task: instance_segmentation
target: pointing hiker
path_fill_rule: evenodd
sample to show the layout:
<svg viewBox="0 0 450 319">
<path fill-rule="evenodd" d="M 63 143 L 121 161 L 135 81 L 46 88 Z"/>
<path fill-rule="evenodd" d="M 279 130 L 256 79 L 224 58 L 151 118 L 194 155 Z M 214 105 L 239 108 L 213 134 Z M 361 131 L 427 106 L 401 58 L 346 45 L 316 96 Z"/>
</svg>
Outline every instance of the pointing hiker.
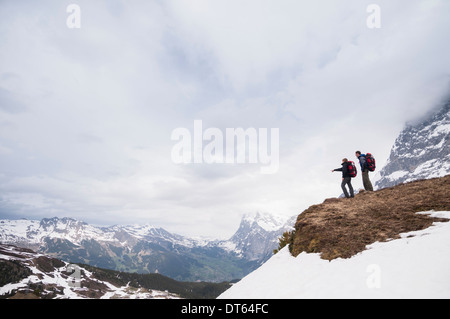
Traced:
<svg viewBox="0 0 450 319">
<path fill-rule="evenodd" d="M 361 154 L 361 152 L 356 150 L 355 154 L 356 156 L 359 160 L 362 172 L 362 177 L 364 189 L 367 191 L 373 191 L 373 187 L 371 182 L 369 178 L 369 169 L 366 154 Z"/>
<path fill-rule="evenodd" d="M 337 171 L 342 171 L 342 180 L 341 187 L 343 191 L 346 198 L 354 197 L 354 190 L 351 183 L 351 178 L 355 176 L 356 176 L 356 168 L 353 162 L 349 162 L 347 158 L 343 158 L 345 159 L 342 159 L 342 166 L 341 168 L 333 169 L 332 172 Z M 350 196 L 346 188 L 347 184 L 350 192 Z"/>
</svg>

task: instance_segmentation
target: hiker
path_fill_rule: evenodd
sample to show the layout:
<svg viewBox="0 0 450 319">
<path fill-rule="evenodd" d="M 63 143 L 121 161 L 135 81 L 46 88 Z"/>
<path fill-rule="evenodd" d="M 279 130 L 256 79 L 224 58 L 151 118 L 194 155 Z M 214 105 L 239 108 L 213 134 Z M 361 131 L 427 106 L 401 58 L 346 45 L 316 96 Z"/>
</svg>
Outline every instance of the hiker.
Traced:
<svg viewBox="0 0 450 319">
<path fill-rule="evenodd" d="M 362 177 L 364 189 L 367 191 L 373 191 L 373 187 L 371 182 L 369 178 L 369 170 L 367 166 L 366 157 L 366 155 L 361 153 L 360 151 L 356 151 L 355 154 L 356 156 L 359 160 L 362 172 Z"/>
<path fill-rule="evenodd" d="M 352 186 L 351 181 L 352 176 L 349 168 L 352 164 L 353 163 L 349 162 L 347 158 L 343 158 L 345 159 L 342 159 L 342 166 L 341 168 L 333 169 L 332 172 L 337 171 L 342 171 L 342 180 L 341 187 L 343 191 L 346 198 L 353 198 L 354 196 L 354 190 Z M 346 185 L 348 185 L 349 190 L 350 192 L 350 196 L 346 188 Z M 352 171 L 353 169 L 356 173 L 356 167 L 353 166 Z"/>
</svg>

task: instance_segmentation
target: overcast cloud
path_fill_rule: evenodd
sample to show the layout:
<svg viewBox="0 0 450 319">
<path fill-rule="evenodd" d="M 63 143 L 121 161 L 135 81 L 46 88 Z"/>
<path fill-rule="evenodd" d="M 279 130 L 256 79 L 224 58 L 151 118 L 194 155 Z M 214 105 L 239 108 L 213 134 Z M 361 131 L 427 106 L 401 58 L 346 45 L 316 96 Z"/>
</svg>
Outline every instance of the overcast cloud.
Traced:
<svg viewBox="0 0 450 319">
<path fill-rule="evenodd" d="M 340 194 L 340 176 L 329 171 L 339 166 L 342 157 L 354 158 L 354 150 L 374 153 L 380 168 L 387 158 L 392 144 L 405 123 L 421 116 L 441 101 L 449 93 L 450 67 L 450 2 L 446 0 L 344 1 L 257 0 L 89 1 L 12 1 L 0 1 L 0 218 L 72 217 L 99 225 L 149 223 L 179 234 L 228 238 L 237 228 L 242 214 L 260 211 L 288 217 L 297 214 L 310 205 Z M 195 120 L 202 120 L 203 128 L 280 128 L 279 169 L 275 174 L 261 174 L 261 164 L 175 164 L 171 157 L 173 130 L 181 127 L 193 131 Z M 67 6 L 75 2 L 81 9 L 81 29 L 71 29 L 66 26 Z M 381 29 L 367 28 L 367 6 L 375 2 L 381 9 Z M 353 186 L 362 187 L 358 177 Z"/>
</svg>

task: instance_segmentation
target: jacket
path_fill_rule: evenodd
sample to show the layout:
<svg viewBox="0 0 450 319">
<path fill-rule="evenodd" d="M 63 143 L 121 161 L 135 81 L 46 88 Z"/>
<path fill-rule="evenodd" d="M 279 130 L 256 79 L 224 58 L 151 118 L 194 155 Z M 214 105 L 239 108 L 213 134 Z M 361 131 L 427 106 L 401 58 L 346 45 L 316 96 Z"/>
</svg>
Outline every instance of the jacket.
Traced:
<svg viewBox="0 0 450 319">
<path fill-rule="evenodd" d="M 348 166 L 349 162 L 344 162 L 343 164 L 342 162 L 342 167 L 340 168 L 334 169 L 334 171 L 342 171 L 342 177 L 345 178 L 349 177 L 351 178 L 351 176 L 350 176 Z"/>
<path fill-rule="evenodd" d="M 367 168 L 366 159 L 366 155 L 364 154 L 362 154 L 358 157 L 362 172 L 363 171 Z"/>
</svg>

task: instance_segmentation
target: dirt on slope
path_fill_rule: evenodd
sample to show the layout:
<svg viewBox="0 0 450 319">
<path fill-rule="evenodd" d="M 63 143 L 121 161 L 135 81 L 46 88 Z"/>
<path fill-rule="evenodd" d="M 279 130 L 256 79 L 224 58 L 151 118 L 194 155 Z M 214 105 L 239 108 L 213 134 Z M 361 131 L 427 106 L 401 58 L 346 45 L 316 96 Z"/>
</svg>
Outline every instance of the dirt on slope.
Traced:
<svg viewBox="0 0 450 319">
<path fill-rule="evenodd" d="M 353 198 L 331 198 L 326 200 L 321 204 L 312 206 L 299 215 L 294 230 L 290 235 L 290 250 L 295 257 L 302 252 L 315 253 L 321 253 L 322 259 L 348 258 L 364 250 L 366 246 L 375 242 L 398 238 L 400 233 L 421 230 L 431 226 L 433 222 L 448 222 L 449 220 L 416 213 L 433 210 L 438 211 L 450 211 L 450 174 L 445 177 L 418 181 L 403 184 L 373 192 L 363 192 L 358 194 Z"/>
</svg>

